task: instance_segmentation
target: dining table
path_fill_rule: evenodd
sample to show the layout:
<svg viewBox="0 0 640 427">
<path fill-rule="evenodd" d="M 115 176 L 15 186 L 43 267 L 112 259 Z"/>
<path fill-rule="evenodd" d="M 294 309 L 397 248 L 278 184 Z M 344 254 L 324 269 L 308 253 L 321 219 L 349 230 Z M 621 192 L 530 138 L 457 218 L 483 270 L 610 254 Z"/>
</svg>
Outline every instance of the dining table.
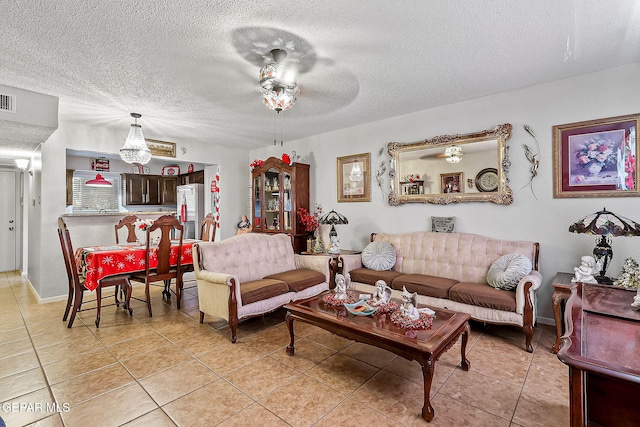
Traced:
<svg viewBox="0 0 640 427">
<path fill-rule="evenodd" d="M 134 242 L 121 244 L 81 247 L 75 250 L 75 259 L 79 274 L 85 278 L 84 287 L 93 292 L 99 285 L 101 279 L 109 276 L 140 272 L 146 270 L 146 244 Z M 200 240 L 194 239 L 183 239 L 181 262 L 181 266 L 193 266 L 192 245 Z M 179 240 L 171 240 L 170 262 L 172 266 L 177 263 Z M 151 268 L 155 268 L 158 262 L 157 255 L 157 246 L 151 245 L 149 249 L 151 253 L 149 259 Z M 187 267 L 186 271 L 191 270 Z"/>
</svg>

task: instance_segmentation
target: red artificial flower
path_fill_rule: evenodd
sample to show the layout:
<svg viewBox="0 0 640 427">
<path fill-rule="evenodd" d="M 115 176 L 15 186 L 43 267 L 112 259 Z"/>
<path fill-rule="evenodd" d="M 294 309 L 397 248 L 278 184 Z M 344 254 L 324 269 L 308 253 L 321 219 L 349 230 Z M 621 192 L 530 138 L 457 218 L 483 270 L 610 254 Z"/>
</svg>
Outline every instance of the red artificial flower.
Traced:
<svg viewBox="0 0 640 427">
<path fill-rule="evenodd" d="M 250 166 L 253 170 L 255 168 L 263 165 L 263 161 L 261 160 L 255 159 L 254 161 L 250 163 Z"/>
<path fill-rule="evenodd" d="M 290 157 L 287 153 L 283 153 L 281 158 L 283 162 L 284 162 L 288 165 L 292 164 L 291 163 L 291 159 Z"/>
</svg>

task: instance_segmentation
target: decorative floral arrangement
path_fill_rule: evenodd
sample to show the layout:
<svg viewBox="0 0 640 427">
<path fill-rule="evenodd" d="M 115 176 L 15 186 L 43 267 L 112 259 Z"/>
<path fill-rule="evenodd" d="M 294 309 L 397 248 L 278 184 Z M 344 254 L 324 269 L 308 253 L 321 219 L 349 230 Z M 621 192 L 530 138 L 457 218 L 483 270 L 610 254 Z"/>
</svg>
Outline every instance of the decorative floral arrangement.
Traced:
<svg viewBox="0 0 640 427">
<path fill-rule="evenodd" d="M 413 320 L 403 315 L 400 310 L 396 310 L 398 311 L 393 311 L 390 315 L 390 319 L 395 325 L 404 329 L 415 330 L 422 330 L 431 328 L 433 323 L 433 317 L 426 313 L 420 311 L 420 316 L 417 320 Z"/>
<path fill-rule="evenodd" d="M 141 229 L 139 230 L 146 231 L 153 223 L 153 221 L 149 219 L 139 219 L 134 223 L 136 227 L 136 228 Z"/>
<path fill-rule="evenodd" d="M 639 287 L 640 283 L 640 267 L 636 261 L 631 258 L 627 258 L 624 263 L 622 267 L 621 273 L 618 279 L 614 281 L 613 285 L 619 287 L 630 289 L 634 289 Z"/>
<path fill-rule="evenodd" d="M 250 167 L 253 169 L 255 169 L 255 168 L 263 165 L 263 160 L 261 160 L 255 159 L 254 161 L 250 163 Z"/>
<path fill-rule="evenodd" d="M 616 162 L 613 149 L 613 144 L 609 141 L 596 136 L 590 140 L 579 146 L 576 151 L 576 157 L 580 166 L 587 167 L 594 163 L 598 164 L 602 167 L 613 164 Z"/>
<path fill-rule="evenodd" d="M 407 175 L 403 176 L 402 181 L 406 182 L 410 182 L 412 183 L 417 180 L 420 180 L 420 175 L 418 174 L 409 174 L 411 175 Z"/>
<path fill-rule="evenodd" d="M 318 221 L 322 213 L 322 207 L 316 203 L 314 213 L 312 216 L 305 208 L 299 208 L 297 212 L 298 215 L 307 232 L 313 232 L 320 226 Z"/>
<path fill-rule="evenodd" d="M 398 303 L 394 301 L 390 301 L 389 303 L 377 306 L 378 310 L 374 313 L 374 315 L 378 315 L 387 313 L 391 313 L 396 311 L 399 310 L 399 305 Z"/>
<path fill-rule="evenodd" d="M 331 307 L 335 307 L 342 306 L 346 303 L 351 304 L 355 303 L 357 300 L 356 296 L 353 292 L 347 291 L 347 299 L 337 299 L 334 293 L 329 293 L 323 297 L 323 302 L 327 305 Z"/>
<path fill-rule="evenodd" d="M 283 162 L 287 164 L 287 165 L 291 165 L 291 158 L 287 153 L 283 153 L 281 158 Z"/>
</svg>

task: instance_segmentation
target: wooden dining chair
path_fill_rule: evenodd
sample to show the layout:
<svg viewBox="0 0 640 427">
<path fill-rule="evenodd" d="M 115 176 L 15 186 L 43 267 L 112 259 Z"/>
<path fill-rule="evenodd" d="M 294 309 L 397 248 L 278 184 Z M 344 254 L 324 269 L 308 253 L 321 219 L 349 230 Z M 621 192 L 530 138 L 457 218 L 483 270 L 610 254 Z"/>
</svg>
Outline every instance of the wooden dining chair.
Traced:
<svg viewBox="0 0 640 427">
<path fill-rule="evenodd" d="M 201 224 L 199 238 L 202 241 L 215 241 L 215 237 L 217 228 L 217 223 L 214 218 L 213 213 L 208 213 L 205 217 Z M 185 266 L 183 274 L 182 287 L 180 294 L 182 298 L 183 291 L 197 287 L 197 283 L 194 271 L 193 270 L 193 265 L 189 266 Z M 181 298 L 177 303 L 177 308 L 180 310 Z"/>
<path fill-rule="evenodd" d="M 175 280 L 176 286 L 176 299 L 180 302 L 182 286 L 182 279 L 183 269 L 181 265 L 183 234 L 183 227 L 178 220 L 172 215 L 164 215 L 155 220 L 153 224 L 147 228 L 145 267 L 144 275 L 131 274 L 131 279 L 145 284 L 145 295 L 149 316 L 152 316 L 152 312 L 150 292 L 150 286 L 157 286 L 154 282 L 162 281 L 164 289 L 162 293 L 163 297 L 171 298 L 171 290 L 170 285 L 172 280 Z M 172 234 L 179 243 L 177 247 L 177 257 L 175 265 L 171 266 L 171 253 L 172 249 L 171 244 Z M 161 231 L 160 240 L 157 245 L 153 244 L 150 234 L 159 229 Z M 157 267 L 150 267 L 150 261 L 151 257 L 157 257 Z"/>
<path fill-rule="evenodd" d="M 82 309 L 84 291 L 88 289 L 84 285 L 84 278 L 79 275 L 69 231 L 62 217 L 58 218 L 58 233 L 68 278 L 68 298 L 62 321 L 66 321 L 71 310 L 71 316 L 68 323 L 68 328 L 72 328 L 77 312 L 88 310 L 95 308 Z M 128 275 L 119 275 L 102 278 L 96 290 L 96 300 L 85 301 L 88 303 L 95 301 L 97 313 L 95 323 L 96 327 L 99 327 L 102 303 L 102 288 L 112 286 L 121 287 L 125 290 L 124 307 L 132 316 L 133 311 L 130 306 L 131 288 Z M 115 305 L 120 306 L 116 296 L 116 302 L 105 306 Z"/>
<path fill-rule="evenodd" d="M 199 240 L 204 241 L 215 241 L 216 232 L 217 228 L 217 223 L 214 218 L 213 213 L 208 213 L 205 217 L 201 224 L 199 238 Z"/>
<path fill-rule="evenodd" d="M 137 241 L 136 232 L 136 222 L 139 221 L 139 217 L 135 215 L 127 215 L 120 220 L 115 226 L 116 244 L 120 243 L 119 240 L 119 230 L 125 227 L 127 228 L 127 232 L 126 243 L 132 243 Z"/>
</svg>

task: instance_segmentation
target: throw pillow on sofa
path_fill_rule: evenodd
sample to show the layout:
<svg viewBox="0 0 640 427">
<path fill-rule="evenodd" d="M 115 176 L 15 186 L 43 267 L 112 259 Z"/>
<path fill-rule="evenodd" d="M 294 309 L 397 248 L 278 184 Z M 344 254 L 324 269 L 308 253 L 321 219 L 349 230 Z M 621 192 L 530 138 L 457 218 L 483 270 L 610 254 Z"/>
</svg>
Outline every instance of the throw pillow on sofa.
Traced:
<svg viewBox="0 0 640 427">
<path fill-rule="evenodd" d="M 515 289 L 519 281 L 525 276 L 531 272 L 532 268 L 532 263 L 526 256 L 515 253 L 511 253 L 500 257 L 492 264 L 488 271 L 487 280 L 488 284 L 496 289 L 511 290 Z"/>
<path fill-rule="evenodd" d="M 361 257 L 362 257 L 362 262 L 364 266 L 370 269 L 378 271 L 389 270 L 394 266 L 396 259 L 396 255 L 395 250 L 391 244 L 387 242 L 375 241 L 370 243 L 363 249 Z"/>
</svg>

